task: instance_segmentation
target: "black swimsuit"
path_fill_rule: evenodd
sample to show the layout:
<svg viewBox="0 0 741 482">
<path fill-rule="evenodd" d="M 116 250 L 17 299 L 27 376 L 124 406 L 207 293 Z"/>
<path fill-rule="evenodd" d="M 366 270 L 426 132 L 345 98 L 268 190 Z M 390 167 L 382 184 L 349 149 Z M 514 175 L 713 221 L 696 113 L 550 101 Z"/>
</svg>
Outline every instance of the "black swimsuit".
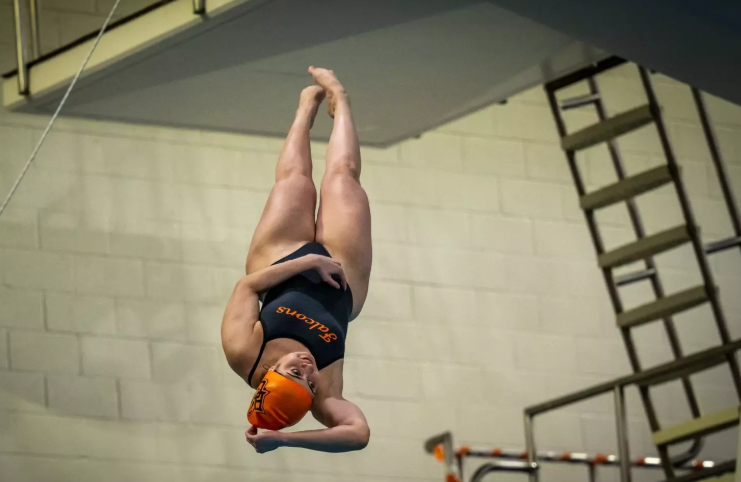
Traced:
<svg viewBox="0 0 741 482">
<path fill-rule="evenodd" d="M 318 371 L 344 357 L 346 336 L 353 305 L 352 294 L 349 285 L 346 290 L 334 288 L 323 280 L 315 270 L 311 269 L 298 274 L 260 294 L 262 305 L 259 317 L 263 330 L 263 342 L 259 353 L 247 380 L 251 381 L 267 343 L 272 340 L 280 338 L 288 338 L 298 341 L 306 346 L 315 358 Z M 329 257 L 331 256 L 321 243 L 311 242 L 273 264 L 277 264 L 313 253 Z"/>
</svg>

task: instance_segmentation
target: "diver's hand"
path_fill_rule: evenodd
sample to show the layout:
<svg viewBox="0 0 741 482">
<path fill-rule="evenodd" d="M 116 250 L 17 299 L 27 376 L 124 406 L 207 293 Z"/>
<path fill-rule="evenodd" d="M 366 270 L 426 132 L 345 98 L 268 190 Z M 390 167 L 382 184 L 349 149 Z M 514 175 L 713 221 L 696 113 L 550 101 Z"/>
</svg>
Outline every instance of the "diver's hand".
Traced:
<svg viewBox="0 0 741 482">
<path fill-rule="evenodd" d="M 339 289 L 341 287 L 346 290 L 347 286 L 347 283 L 344 272 L 339 262 L 329 257 L 315 254 L 309 254 L 306 257 L 311 267 L 316 270 L 324 281 L 334 287 Z M 337 280 L 333 279 L 333 275 L 340 279 L 341 285 Z"/>
<path fill-rule="evenodd" d="M 254 448 L 257 453 L 266 453 L 274 450 L 284 445 L 282 440 L 281 433 L 277 431 L 271 431 L 267 430 L 259 433 L 257 427 L 251 426 L 245 433 L 246 439 Z"/>
</svg>

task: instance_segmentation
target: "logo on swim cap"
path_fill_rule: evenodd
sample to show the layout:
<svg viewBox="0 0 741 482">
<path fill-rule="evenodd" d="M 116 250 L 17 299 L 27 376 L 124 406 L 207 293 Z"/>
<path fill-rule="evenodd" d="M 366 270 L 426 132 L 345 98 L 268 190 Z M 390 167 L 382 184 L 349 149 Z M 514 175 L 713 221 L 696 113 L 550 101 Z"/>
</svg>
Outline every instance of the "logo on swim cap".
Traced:
<svg viewBox="0 0 741 482">
<path fill-rule="evenodd" d="M 271 392 L 265 388 L 269 380 L 263 379 L 260 384 L 259 387 L 252 400 L 248 412 L 258 411 L 256 412 L 264 413 L 264 400 L 266 396 Z"/>
<path fill-rule="evenodd" d="M 259 385 L 250 404 L 247 415 L 248 421 L 255 426 L 271 430 L 278 430 L 298 423 L 310 409 L 312 404 L 312 398 L 307 388 L 295 381 L 288 378 L 270 369 Z"/>
</svg>

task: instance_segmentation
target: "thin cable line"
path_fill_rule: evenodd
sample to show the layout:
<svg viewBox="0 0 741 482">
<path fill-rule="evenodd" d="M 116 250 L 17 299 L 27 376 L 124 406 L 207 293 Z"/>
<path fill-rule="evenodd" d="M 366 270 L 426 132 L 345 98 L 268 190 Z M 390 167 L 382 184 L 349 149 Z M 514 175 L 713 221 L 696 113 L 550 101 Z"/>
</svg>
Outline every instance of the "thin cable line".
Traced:
<svg viewBox="0 0 741 482">
<path fill-rule="evenodd" d="M 78 80 L 84 70 L 97 47 L 109 23 L 121 0 L 116 0 L 84 61 L 80 67 L 64 95 L 51 119 L 17 179 L 3 203 L 0 207 L 0 215 L 1 217 L 8 204 L 15 193 L 31 164 L 36 157 L 39 150 L 46 138 Z"/>
</svg>

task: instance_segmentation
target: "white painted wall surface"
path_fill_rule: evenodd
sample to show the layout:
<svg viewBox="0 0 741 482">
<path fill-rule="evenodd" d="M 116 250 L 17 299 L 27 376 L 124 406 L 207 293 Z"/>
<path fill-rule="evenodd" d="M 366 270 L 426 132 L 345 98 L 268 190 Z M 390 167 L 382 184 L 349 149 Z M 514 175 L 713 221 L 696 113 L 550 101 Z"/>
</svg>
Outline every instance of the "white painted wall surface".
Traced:
<svg viewBox="0 0 741 482">
<path fill-rule="evenodd" d="M 415 482 L 441 480 L 441 468 L 421 451 L 424 438 L 450 428 L 460 444 L 523 447 L 522 407 L 627 373 L 629 368 L 543 92 L 537 88 L 388 150 L 363 149 L 363 182 L 371 201 L 375 257 L 369 298 L 363 313 L 350 327 L 346 366 L 346 395 L 364 410 L 372 427 L 372 443 L 363 452 L 339 455 L 284 449 L 258 457 L 244 440 L 245 412 L 251 393 L 229 370 L 219 347 L 219 325 L 223 306 L 242 268 L 251 236 L 271 186 L 280 140 L 77 120 L 60 120 L 0 223 L 0 480 L 19 482 L 56 481 L 312 481 Z M 707 241 L 731 235 L 730 226 L 687 87 L 656 74 L 657 89 L 700 224 Z M 541 449 L 616 451 L 610 398 L 603 398 L 543 416 L 537 423 L 537 442 Z M 5 195 L 47 119 L 0 113 L 0 193 Z M 48 23 L 57 29 L 47 46 L 57 45 L 72 30 L 94 28 L 109 1 L 46 2 Z M 736 190 L 741 196 L 741 108 L 711 98 L 711 112 Z M 711 259 L 734 337 L 741 336 L 741 256 L 734 250 Z M 620 140 L 628 170 L 634 173 L 662 162 L 658 139 L 651 126 Z M 611 112 L 640 104 L 642 92 L 631 65 L 606 75 L 602 83 Z M 719 342 L 706 306 L 676 318 L 683 345 L 688 353 Z M 726 367 L 696 376 L 702 407 L 709 412 L 737 404 Z M 690 249 L 685 247 L 658 257 L 669 293 L 700 282 Z M 678 206 L 669 188 L 642 197 L 640 204 L 650 233 L 679 223 Z M 669 360 L 668 346 L 658 324 L 637 329 L 641 359 L 648 365 Z M 655 391 L 661 422 L 669 425 L 688 416 L 676 382 Z M 604 146 L 586 151 L 581 161 L 590 189 L 613 181 Z M 634 455 L 652 453 L 648 429 L 635 393 L 629 392 L 630 433 Z M 631 240 L 624 208 L 611 208 L 599 214 L 609 246 Z M 13 49 L 8 0 L 0 1 L 0 67 L 12 68 Z M 736 431 L 712 439 L 703 455 L 720 461 L 735 456 Z M 583 468 L 545 468 L 543 481 L 587 480 Z M 571 129 L 594 122 L 594 116 L 581 112 L 568 115 Z M 647 300 L 644 286 L 625 290 L 630 305 Z M 315 145 L 315 180 L 322 178 L 324 145 Z M 494 475 L 490 480 L 521 481 L 522 475 Z M 606 469 L 603 480 L 614 480 L 615 473 Z M 659 480 L 655 471 L 638 479 Z"/>
</svg>

